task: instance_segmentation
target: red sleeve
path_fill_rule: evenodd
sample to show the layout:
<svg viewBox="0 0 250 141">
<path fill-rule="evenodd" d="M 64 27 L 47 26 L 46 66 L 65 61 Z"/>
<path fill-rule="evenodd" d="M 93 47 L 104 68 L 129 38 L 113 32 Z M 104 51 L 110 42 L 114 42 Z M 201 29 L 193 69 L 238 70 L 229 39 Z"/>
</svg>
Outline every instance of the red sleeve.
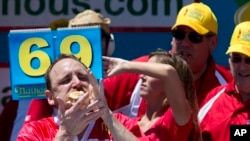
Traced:
<svg viewBox="0 0 250 141">
<path fill-rule="evenodd" d="M 107 102 L 107 103 L 111 110 L 115 110 L 130 103 L 130 98 L 135 86 L 136 86 L 137 82 L 139 79 L 139 74 L 135 73 L 123 73 L 110 78 L 105 78 L 104 81 L 104 85 L 105 95 Z M 132 61 L 147 62 L 148 60 L 148 56 L 143 56 Z"/>
<path fill-rule="evenodd" d="M 58 130 L 58 127 L 53 120 L 53 118 L 45 118 L 38 121 L 34 121 L 24 124 L 18 135 L 17 140 L 18 141 L 39 141 L 53 141 L 54 138 Z"/>
<path fill-rule="evenodd" d="M 165 113 L 164 118 L 164 123 L 163 123 L 166 129 L 168 129 L 165 131 L 170 133 L 166 133 L 170 136 L 168 136 L 169 140 L 176 141 L 187 141 L 189 137 L 190 138 L 194 138 L 195 134 L 191 134 L 193 133 L 196 133 L 194 126 L 192 115 L 188 122 L 184 125 L 178 125 L 176 122 L 175 118 L 173 117 L 172 108 L 170 107 L 168 111 Z"/>
</svg>

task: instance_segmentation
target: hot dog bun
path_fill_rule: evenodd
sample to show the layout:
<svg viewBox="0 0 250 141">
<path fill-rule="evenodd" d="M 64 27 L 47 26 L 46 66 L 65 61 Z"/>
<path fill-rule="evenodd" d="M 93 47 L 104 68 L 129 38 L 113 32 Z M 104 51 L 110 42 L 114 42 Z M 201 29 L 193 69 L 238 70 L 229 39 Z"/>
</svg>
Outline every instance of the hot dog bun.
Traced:
<svg viewBox="0 0 250 141">
<path fill-rule="evenodd" d="M 83 96 L 85 92 L 83 91 L 74 91 L 67 94 L 66 106 L 66 109 L 68 109 L 76 103 L 79 98 Z M 81 109 L 85 108 L 90 102 L 90 98 L 88 97 L 83 103 L 81 107 Z"/>
</svg>

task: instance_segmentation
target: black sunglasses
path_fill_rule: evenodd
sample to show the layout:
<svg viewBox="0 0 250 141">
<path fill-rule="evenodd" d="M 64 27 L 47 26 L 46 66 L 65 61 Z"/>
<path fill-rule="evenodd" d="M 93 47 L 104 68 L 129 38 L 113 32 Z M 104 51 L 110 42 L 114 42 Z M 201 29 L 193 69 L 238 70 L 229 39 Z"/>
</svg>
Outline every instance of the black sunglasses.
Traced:
<svg viewBox="0 0 250 141">
<path fill-rule="evenodd" d="M 246 57 L 246 58 L 243 57 L 238 54 L 232 54 L 230 57 L 231 62 L 237 64 L 242 62 L 242 60 L 243 60 L 245 64 L 250 65 L 250 57 Z"/>
<path fill-rule="evenodd" d="M 191 41 L 193 43 L 201 43 L 204 37 L 212 37 L 213 35 L 214 34 L 201 35 L 196 32 L 192 31 L 193 32 L 188 33 L 188 37 L 189 41 Z M 176 29 L 172 31 L 172 33 L 173 37 L 177 39 L 178 40 L 183 40 L 185 38 L 186 34 L 186 32 L 184 30 Z"/>
</svg>

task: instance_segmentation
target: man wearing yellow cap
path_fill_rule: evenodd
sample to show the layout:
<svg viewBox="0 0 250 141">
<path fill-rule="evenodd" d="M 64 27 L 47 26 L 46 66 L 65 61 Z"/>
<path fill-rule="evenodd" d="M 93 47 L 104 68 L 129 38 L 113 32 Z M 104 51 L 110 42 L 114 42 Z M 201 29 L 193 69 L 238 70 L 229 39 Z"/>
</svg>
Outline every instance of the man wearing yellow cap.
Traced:
<svg viewBox="0 0 250 141">
<path fill-rule="evenodd" d="M 212 55 L 213 51 L 217 45 L 218 39 L 217 33 L 218 31 L 218 26 L 216 17 L 212 11 L 208 6 L 203 3 L 193 3 L 183 7 L 179 12 L 177 17 L 176 22 L 172 28 L 173 39 L 171 43 L 172 47 L 171 51 L 180 55 L 184 59 L 185 59 L 191 68 L 194 75 L 195 82 L 195 86 L 197 91 L 197 95 L 199 106 L 203 105 L 206 101 L 205 100 L 206 94 L 213 88 L 219 85 L 224 84 L 230 80 L 231 80 L 231 74 L 221 66 L 215 64 Z"/>
<path fill-rule="evenodd" d="M 204 141 L 229 141 L 234 139 L 230 138 L 230 126 L 235 125 L 249 125 L 250 123 L 250 68 L 250 21 L 246 21 L 248 22 L 243 22 L 237 25 L 234 30 L 231 38 L 230 45 L 226 53 L 229 57 L 229 61 L 230 69 L 232 73 L 233 77 L 233 81 L 222 86 L 218 86 L 209 92 L 208 96 L 216 96 L 209 100 L 201 109 L 199 113 L 199 119 L 203 135 Z M 235 140 L 238 140 L 243 138 L 239 138 Z"/>
</svg>

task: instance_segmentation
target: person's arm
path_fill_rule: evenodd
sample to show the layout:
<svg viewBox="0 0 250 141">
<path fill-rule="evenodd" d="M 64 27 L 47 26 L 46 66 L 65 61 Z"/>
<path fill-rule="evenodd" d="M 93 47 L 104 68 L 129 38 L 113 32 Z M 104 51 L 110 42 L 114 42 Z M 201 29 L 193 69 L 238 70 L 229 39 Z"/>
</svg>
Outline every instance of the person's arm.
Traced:
<svg viewBox="0 0 250 141">
<path fill-rule="evenodd" d="M 156 63 L 152 63 L 146 62 L 148 63 L 140 62 L 133 62 L 125 60 L 119 58 L 103 57 L 103 62 L 105 74 L 105 76 L 111 76 L 124 72 L 132 72 L 144 74 L 153 77 L 160 79 L 164 81 L 164 90 L 169 102 L 170 106 L 172 107 L 173 115 L 178 125 L 183 125 L 185 124 L 190 120 L 191 116 L 191 109 L 185 97 L 185 93 L 180 79 L 177 72 L 176 71 L 171 65 L 165 64 Z"/>
<path fill-rule="evenodd" d="M 130 104 L 131 97 L 135 87 L 140 78 L 138 73 L 121 73 L 123 74 L 116 75 L 112 77 L 108 77 L 103 79 L 104 85 L 104 90 L 107 103 L 109 107 L 112 111 L 114 111 L 125 112 L 119 108 L 121 108 L 129 104 Z M 133 60 L 131 61 L 142 62 L 147 62 L 148 60 L 148 56 L 142 56 Z M 115 101 L 113 100 L 114 98 L 115 100 Z"/>
<path fill-rule="evenodd" d="M 109 129 L 114 140 L 115 141 L 138 141 L 137 137 L 134 135 L 119 122 L 110 110 L 107 110 L 102 118 L 106 125 Z"/>
<path fill-rule="evenodd" d="M 101 105 L 105 110 L 103 115 L 102 118 L 104 122 L 109 129 L 114 140 L 115 141 L 138 141 L 137 137 L 134 135 L 120 123 L 113 114 L 111 110 L 109 108 L 104 97 L 104 94 L 103 81 L 104 80 L 100 79 L 99 86 L 99 95 L 97 95 L 95 96 L 103 102 L 103 105 Z"/>
</svg>

